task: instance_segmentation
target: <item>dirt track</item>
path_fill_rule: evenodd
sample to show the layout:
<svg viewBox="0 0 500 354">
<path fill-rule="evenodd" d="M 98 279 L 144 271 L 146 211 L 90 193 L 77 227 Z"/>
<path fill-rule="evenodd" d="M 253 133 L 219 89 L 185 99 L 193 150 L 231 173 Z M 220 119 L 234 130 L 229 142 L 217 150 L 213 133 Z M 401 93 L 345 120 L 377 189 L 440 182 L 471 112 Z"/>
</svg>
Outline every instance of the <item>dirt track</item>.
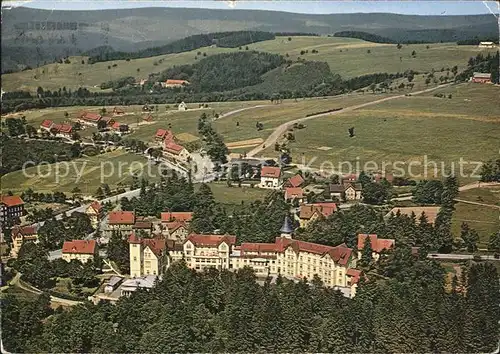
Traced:
<svg viewBox="0 0 500 354">
<path fill-rule="evenodd" d="M 341 114 L 347 112 L 353 111 L 358 109 L 377 104 L 387 101 L 395 99 L 407 97 L 406 95 L 398 95 L 384 98 L 370 102 L 348 107 L 337 111 L 319 114 L 307 117 L 296 119 L 282 124 L 275 129 L 267 139 L 263 143 L 247 153 L 247 157 L 253 157 L 267 148 L 267 147 L 272 146 L 277 142 L 280 136 L 287 131 L 289 127 L 296 123 L 299 123 L 313 119 L 326 116 Z M 412 96 L 433 91 L 437 89 L 445 87 L 452 84 L 444 84 L 431 88 L 411 93 Z"/>
</svg>

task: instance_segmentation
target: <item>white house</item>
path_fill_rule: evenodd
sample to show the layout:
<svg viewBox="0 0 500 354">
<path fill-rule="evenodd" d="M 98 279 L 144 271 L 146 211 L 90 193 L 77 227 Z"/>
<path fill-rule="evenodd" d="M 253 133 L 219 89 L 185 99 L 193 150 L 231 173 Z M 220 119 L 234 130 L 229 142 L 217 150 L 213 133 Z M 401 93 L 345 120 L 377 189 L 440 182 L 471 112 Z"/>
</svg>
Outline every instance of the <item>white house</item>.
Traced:
<svg viewBox="0 0 500 354">
<path fill-rule="evenodd" d="M 261 170 L 261 180 L 260 187 L 262 188 L 277 189 L 281 188 L 282 182 L 281 168 L 279 167 L 263 166 Z"/>
<path fill-rule="evenodd" d="M 486 41 L 484 42 L 480 42 L 479 45 L 480 48 L 493 48 L 495 47 L 495 43 L 494 42 Z"/>
<path fill-rule="evenodd" d="M 187 109 L 187 105 L 183 102 L 181 102 L 178 106 L 178 110 L 181 111 L 186 111 Z"/>
</svg>

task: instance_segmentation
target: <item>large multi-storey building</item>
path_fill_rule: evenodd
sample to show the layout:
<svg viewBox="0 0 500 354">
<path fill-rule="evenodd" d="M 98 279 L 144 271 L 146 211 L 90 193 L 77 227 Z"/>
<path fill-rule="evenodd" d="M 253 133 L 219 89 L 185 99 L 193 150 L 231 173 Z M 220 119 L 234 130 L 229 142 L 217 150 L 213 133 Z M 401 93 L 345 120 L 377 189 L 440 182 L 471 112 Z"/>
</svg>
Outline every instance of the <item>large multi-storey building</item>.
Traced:
<svg viewBox="0 0 500 354">
<path fill-rule="evenodd" d="M 0 207 L 0 226 L 3 227 L 8 219 L 12 219 L 19 218 L 23 215 L 24 209 L 24 203 L 22 199 L 18 196 L 10 196 L 4 195 L 6 196 L 1 196 Z"/>
<path fill-rule="evenodd" d="M 132 211 L 113 211 L 108 214 L 108 226 L 106 230 L 107 234 L 111 235 L 113 231 L 126 232 L 128 233 L 132 231 L 136 221 L 135 213 Z"/>
<path fill-rule="evenodd" d="M 63 245 L 62 252 L 62 259 L 68 262 L 74 259 L 78 260 L 83 263 L 94 260 L 98 253 L 98 249 L 97 244 L 95 240 L 75 240 L 71 241 L 65 241 Z"/>
<path fill-rule="evenodd" d="M 131 277 L 137 277 L 150 274 L 161 274 L 165 268 L 175 261 L 184 260 L 188 267 L 199 271 L 208 268 L 235 270 L 248 266 L 254 269 L 257 276 L 263 277 L 281 275 L 287 278 L 299 280 L 304 278 L 309 282 L 317 275 L 326 286 L 347 290 L 350 296 L 354 296 L 356 284 L 360 276 L 360 272 L 356 270 L 356 254 L 344 244 L 335 247 L 327 246 L 292 239 L 293 229 L 287 217 L 281 231 L 281 235 L 275 239 L 275 243 L 246 243 L 236 246 L 236 237 L 231 235 L 210 235 L 192 234 L 182 243 L 161 239 L 139 239 L 133 234 L 129 237 L 130 251 L 130 261 Z M 150 261 L 151 269 L 146 266 L 146 261 Z"/>
</svg>

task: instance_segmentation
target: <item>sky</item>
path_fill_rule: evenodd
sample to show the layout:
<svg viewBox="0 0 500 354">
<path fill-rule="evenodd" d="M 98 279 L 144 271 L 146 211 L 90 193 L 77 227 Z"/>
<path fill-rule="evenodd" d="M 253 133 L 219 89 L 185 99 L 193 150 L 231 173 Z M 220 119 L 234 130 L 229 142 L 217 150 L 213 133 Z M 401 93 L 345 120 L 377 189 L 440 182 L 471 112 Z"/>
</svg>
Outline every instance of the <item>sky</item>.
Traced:
<svg viewBox="0 0 500 354">
<path fill-rule="evenodd" d="M 72 0 L 62 0 L 58 1 L 48 0 L 3 1 L 1 6 L 25 6 L 35 8 L 65 10 L 82 10 L 150 7 L 177 7 L 223 9 L 255 9 L 317 14 L 369 12 L 384 12 L 404 14 L 427 15 L 463 15 L 472 14 L 499 13 L 500 1 L 429 1 L 425 0 L 407 1 L 380 0 L 376 1 L 330 1 L 326 0 L 320 1 L 244 1 L 240 0 L 232 1 L 211 0 L 195 1 L 144 1 L 124 0 L 118 1 L 96 0 L 92 1 Z"/>
</svg>

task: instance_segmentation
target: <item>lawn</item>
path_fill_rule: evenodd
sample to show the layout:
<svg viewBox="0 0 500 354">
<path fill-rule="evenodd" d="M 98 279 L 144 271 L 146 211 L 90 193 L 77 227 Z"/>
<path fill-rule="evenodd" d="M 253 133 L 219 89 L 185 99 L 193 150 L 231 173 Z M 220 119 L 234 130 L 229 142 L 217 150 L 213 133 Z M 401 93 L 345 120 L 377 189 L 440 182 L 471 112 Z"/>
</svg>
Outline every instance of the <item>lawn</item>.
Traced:
<svg viewBox="0 0 500 354">
<path fill-rule="evenodd" d="M 122 150 L 115 150 L 115 151 L 91 157 L 75 159 L 69 162 L 69 164 L 61 163 L 31 167 L 24 171 L 16 171 L 2 176 L 1 181 L 3 190 L 9 190 L 15 193 L 19 193 L 29 188 L 39 192 L 52 192 L 56 191 L 69 192 L 77 185 L 85 195 L 93 194 L 97 188 L 102 183 L 107 183 L 111 188 L 115 188 L 120 184 L 129 184 L 131 180 L 131 173 L 142 173 L 146 175 L 149 165 L 147 161 L 144 157 L 138 155 L 127 153 Z M 156 168 L 151 167 L 152 174 L 158 176 Z M 149 177 L 150 180 L 156 179 Z"/>
<path fill-rule="evenodd" d="M 226 182 L 216 182 L 209 184 L 215 199 L 217 202 L 228 205 L 240 205 L 243 203 L 247 204 L 256 200 L 263 199 L 270 191 L 265 189 L 245 187 L 239 187 L 235 184 L 232 188 L 227 186 Z"/>
<path fill-rule="evenodd" d="M 493 49 L 480 49 L 475 46 L 458 46 L 453 43 L 439 43 L 426 45 L 422 44 L 406 45 L 399 49 L 394 44 L 382 44 L 363 41 L 358 39 L 330 37 L 292 37 L 291 42 L 285 37 L 278 37 L 274 40 L 260 42 L 248 45 L 249 50 L 265 51 L 281 54 L 293 60 L 300 57 L 306 60 L 327 62 L 333 72 L 339 73 L 343 77 L 351 77 L 373 73 L 383 72 L 396 73 L 410 69 L 425 72 L 433 69 L 438 70 L 456 65 L 461 69 L 465 67 L 469 58 L 481 52 L 494 51 Z M 53 90 L 65 86 L 69 88 L 85 87 L 100 90 L 97 86 L 106 81 L 132 76 L 138 79 L 147 78 L 149 73 L 156 73 L 176 65 L 191 64 L 203 58 L 203 54 L 196 59 L 198 51 L 208 56 L 227 52 L 238 51 L 239 49 L 206 47 L 187 52 L 126 61 L 120 60 L 87 64 L 87 57 L 70 57 L 70 64 L 53 63 L 33 69 L 2 76 L 2 87 L 5 91 L 28 90 L 35 92 L 38 86 Z M 306 50 L 310 51 L 302 56 L 300 52 Z M 411 56 L 412 51 L 416 51 L 416 58 Z M 311 53 L 313 49 L 318 50 L 316 54 Z"/>
<path fill-rule="evenodd" d="M 500 230 L 500 210 L 489 207 L 467 204 L 458 202 L 455 206 L 456 210 L 454 212 L 452 222 L 452 231 L 455 236 L 460 236 L 460 228 L 462 223 L 466 222 L 470 227 L 475 229 L 479 234 L 478 248 L 487 248 L 488 242 L 490 235 Z"/>
<path fill-rule="evenodd" d="M 295 163 L 300 163 L 304 161 L 317 168 L 326 161 L 338 169 L 340 162 L 349 162 L 357 169 L 381 169 L 383 162 L 392 163 L 385 168 L 399 167 L 408 172 L 410 161 L 413 165 L 412 170 L 414 178 L 423 178 L 425 155 L 428 161 L 435 161 L 440 169 L 442 162 L 446 168 L 451 168 L 451 162 L 455 162 L 456 171 L 461 157 L 466 161 L 482 161 L 498 157 L 500 129 L 500 119 L 498 98 L 499 88 L 487 85 L 464 84 L 442 90 L 453 93 L 453 99 L 436 98 L 430 95 L 424 96 L 407 97 L 389 101 L 362 109 L 337 115 L 318 118 L 307 122 L 307 128 L 295 131 L 296 142 L 289 143 Z M 468 175 L 475 169 L 473 164 L 465 164 L 464 171 Z M 270 147 L 262 154 L 266 156 L 275 156 L 274 147 Z M 355 127 L 355 137 L 350 139 L 348 132 L 351 127 Z M 363 166 L 368 161 L 372 161 L 378 165 Z M 427 177 L 432 177 L 433 171 L 429 166 Z M 342 169 L 345 173 L 347 169 L 347 164 Z M 331 166 L 323 166 L 331 170 Z M 359 167 L 355 166 L 359 160 Z M 398 161 L 398 165 L 392 164 Z"/>
<path fill-rule="evenodd" d="M 478 188 L 460 192 L 459 198 L 465 200 L 481 203 L 495 205 L 500 206 L 500 187 L 489 187 L 487 188 Z"/>
</svg>

